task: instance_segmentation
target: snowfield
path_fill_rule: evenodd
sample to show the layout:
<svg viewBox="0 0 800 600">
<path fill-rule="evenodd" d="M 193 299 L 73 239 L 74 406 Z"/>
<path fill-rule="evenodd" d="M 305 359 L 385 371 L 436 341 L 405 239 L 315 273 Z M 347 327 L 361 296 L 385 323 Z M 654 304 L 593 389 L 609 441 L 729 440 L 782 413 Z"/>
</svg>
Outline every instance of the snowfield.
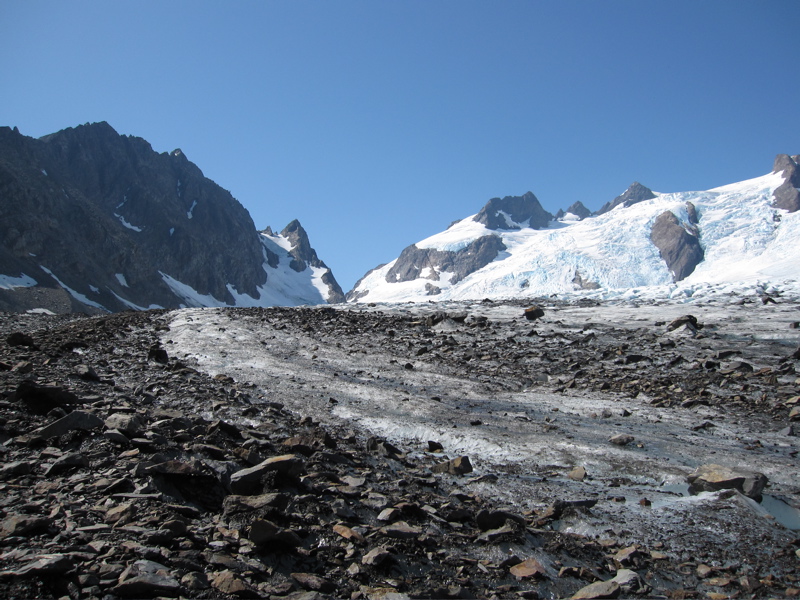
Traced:
<svg viewBox="0 0 800 600">
<path fill-rule="evenodd" d="M 494 231 L 473 220 L 474 215 L 457 222 L 445 231 L 414 244 L 419 247 L 457 252 L 484 235 L 500 235 L 507 249 L 491 263 L 455 284 L 450 283 L 446 273 L 429 273 L 428 277 L 404 282 L 387 282 L 386 275 L 396 260 L 367 275 L 353 291 L 367 293 L 358 297 L 358 302 L 418 302 L 490 298 L 495 299 L 546 296 L 601 298 L 676 298 L 730 293 L 759 294 L 771 286 L 786 294 L 800 297 L 800 213 L 789 214 L 772 206 L 774 190 L 783 183 L 782 174 L 773 174 L 701 192 L 657 193 L 656 198 L 625 207 L 621 205 L 607 213 L 579 221 L 572 218 L 552 222 L 549 228 Z M 688 278 L 676 283 L 649 236 L 653 223 L 664 211 L 672 211 L 684 225 L 689 221 L 687 205 L 690 201 L 695 206 L 705 259 Z M 442 292 L 432 297 L 425 286 L 437 278 L 435 284 Z M 592 284 L 599 289 L 581 289 L 576 280 Z"/>
</svg>

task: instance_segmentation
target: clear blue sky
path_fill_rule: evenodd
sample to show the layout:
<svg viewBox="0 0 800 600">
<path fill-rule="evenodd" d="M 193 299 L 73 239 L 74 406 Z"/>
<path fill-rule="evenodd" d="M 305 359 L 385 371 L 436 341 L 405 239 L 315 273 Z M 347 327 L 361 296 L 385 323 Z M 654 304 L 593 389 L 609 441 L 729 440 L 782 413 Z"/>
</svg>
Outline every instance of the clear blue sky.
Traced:
<svg viewBox="0 0 800 600">
<path fill-rule="evenodd" d="M 579 199 L 593 211 L 626 189 L 633 179 L 661 192 L 705 189 L 769 173 L 775 153 L 800 153 L 798 58 L 800 54 L 800 0 L 473 1 L 469 0 L 339 1 L 75 1 L 1 0 L 0 5 L 0 125 L 17 126 L 23 134 L 36 137 L 87 122 L 107 120 L 119 133 L 144 137 L 160 153 L 178 148 L 249 210 L 257 227 L 279 229 L 297 217 L 345 290 L 369 269 L 396 257 L 405 246 L 444 229 L 452 221 L 476 213 L 489 198 L 533 191 L 551 213 Z"/>
</svg>

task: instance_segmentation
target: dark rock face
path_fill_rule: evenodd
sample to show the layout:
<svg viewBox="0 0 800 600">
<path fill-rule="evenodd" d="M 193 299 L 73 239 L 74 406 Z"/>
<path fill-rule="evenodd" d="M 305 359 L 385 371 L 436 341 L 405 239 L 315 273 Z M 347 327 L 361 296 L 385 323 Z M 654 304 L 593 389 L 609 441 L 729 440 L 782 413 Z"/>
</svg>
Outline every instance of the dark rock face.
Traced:
<svg viewBox="0 0 800 600">
<path fill-rule="evenodd" d="M 699 240 L 697 228 L 693 226 L 684 226 L 671 211 L 666 211 L 657 218 L 652 226 L 650 238 L 654 245 L 658 248 L 662 258 L 666 263 L 673 276 L 675 282 L 683 280 L 691 274 L 699 263 L 704 259 L 704 252 Z"/>
<path fill-rule="evenodd" d="M 414 245 L 405 248 L 396 262 L 387 273 L 386 278 L 387 282 L 399 282 L 415 280 L 421 277 L 426 269 L 430 269 L 430 273 L 424 276 L 437 282 L 439 278 L 437 271 L 454 273 L 450 283 L 457 283 L 472 273 L 482 268 L 497 258 L 498 254 L 506 248 L 501 238 L 495 235 L 488 235 L 477 239 L 464 248 L 458 251 L 444 251 L 433 249 L 421 249 Z"/>
<path fill-rule="evenodd" d="M 625 192 L 610 202 L 603 205 L 595 214 L 601 215 L 610 211 L 620 205 L 627 207 L 643 201 L 655 198 L 655 194 L 648 188 L 638 182 L 634 182 Z"/>
<path fill-rule="evenodd" d="M 195 302 L 190 295 L 178 293 L 165 282 L 165 276 L 217 301 L 234 304 L 231 290 L 259 298 L 258 287 L 267 283 L 263 246 L 248 211 L 225 190 L 205 176 L 180 150 L 158 154 L 144 139 L 118 134 L 108 123 L 95 123 L 68 129 L 35 140 L 9 128 L 0 128 L 0 273 L 14 278 L 24 274 L 37 282 L 36 288 L 22 288 L 19 294 L 2 290 L 0 305 L 4 310 L 21 310 L 40 305 L 63 312 L 103 312 L 157 306 L 172 308 Z"/>
<path fill-rule="evenodd" d="M 800 210 L 800 176 L 800 170 L 797 165 L 800 164 L 800 155 L 791 156 L 784 154 L 780 154 L 775 158 L 773 173 L 781 173 L 786 181 L 774 191 L 774 207 L 793 212 Z"/>
<path fill-rule="evenodd" d="M 582 220 L 588 217 L 592 214 L 590 210 L 583 205 L 581 201 L 575 201 L 566 211 L 566 213 L 570 213 L 578 216 L 580 220 Z"/>
<path fill-rule="evenodd" d="M 503 198 L 492 198 L 473 219 L 477 222 L 483 223 L 487 228 L 494 230 L 513 230 L 525 227 L 536 229 L 544 228 L 554 217 L 548 212 L 544 210 L 536 197 L 533 193 L 528 192 L 522 196 L 507 196 Z"/>
</svg>

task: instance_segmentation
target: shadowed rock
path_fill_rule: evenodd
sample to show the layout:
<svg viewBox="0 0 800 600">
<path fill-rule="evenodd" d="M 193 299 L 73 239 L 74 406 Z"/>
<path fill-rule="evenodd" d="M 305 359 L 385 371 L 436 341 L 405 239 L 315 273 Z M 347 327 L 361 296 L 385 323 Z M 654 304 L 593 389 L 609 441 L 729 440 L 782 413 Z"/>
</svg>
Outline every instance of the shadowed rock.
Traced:
<svg viewBox="0 0 800 600">
<path fill-rule="evenodd" d="M 457 251 L 438 250 L 433 248 L 420 249 L 415 245 L 409 246 L 403 250 L 395 263 L 385 276 L 388 283 L 410 281 L 424 277 L 435 281 L 439 281 L 439 273 L 452 273 L 451 283 L 457 283 L 469 275 L 492 262 L 506 247 L 500 237 L 495 235 L 489 235 L 476 239 L 464 248 Z"/>
<path fill-rule="evenodd" d="M 606 213 L 621 205 L 625 207 L 647 200 L 655 198 L 655 194 L 648 188 L 638 182 L 633 182 L 627 190 L 613 200 L 603 205 L 595 214 L 601 215 Z"/>
<path fill-rule="evenodd" d="M 521 196 L 507 196 L 503 198 L 492 198 L 473 219 L 477 222 L 482 223 L 489 229 L 498 230 L 514 230 L 524 228 L 540 229 L 546 227 L 554 217 L 548 212 L 544 210 L 535 195 L 531 191 Z"/>
</svg>

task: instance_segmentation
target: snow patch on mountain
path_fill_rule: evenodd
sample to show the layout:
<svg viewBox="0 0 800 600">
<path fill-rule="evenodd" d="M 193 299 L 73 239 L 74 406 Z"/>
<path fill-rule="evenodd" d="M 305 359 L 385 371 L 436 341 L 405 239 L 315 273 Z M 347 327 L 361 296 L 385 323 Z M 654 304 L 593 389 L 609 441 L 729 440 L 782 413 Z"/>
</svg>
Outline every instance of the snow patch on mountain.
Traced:
<svg viewBox="0 0 800 600">
<path fill-rule="evenodd" d="M 27 275 L 23 274 L 18 277 L 9 276 L 0 274 L 0 289 L 7 289 L 7 290 L 24 287 L 32 287 L 38 285 L 37 281 Z"/>
<path fill-rule="evenodd" d="M 62 281 L 49 269 L 40 265 L 40 268 L 57 282 L 59 286 L 72 296 L 76 300 L 86 305 L 107 312 L 111 312 L 102 305 L 92 300 L 68 286 Z"/>
<path fill-rule="evenodd" d="M 235 286 L 228 284 L 227 289 L 234 301 L 230 304 L 209 294 L 203 294 L 166 273 L 159 272 L 164 282 L 183 303 L 183 307 L 224 307 L 228 306 L 249 307 L 291 306 L 325 304 L 330 291 L 328 284 L 323 281 L 328 269 L 311 265 L 300 273 L 290 266 L 294 257 L 289 253 L 293 249 L 291 242 L 281 235 L 261 232 L 260 236 L 265 252 L 265 259 L 263 267 L 267 275 L 267 282 L 258 288 L 256 296 L 238 292 Z M 270 264 L 269 253 L 277 257 L 277 265 Z"/>
</svg>

